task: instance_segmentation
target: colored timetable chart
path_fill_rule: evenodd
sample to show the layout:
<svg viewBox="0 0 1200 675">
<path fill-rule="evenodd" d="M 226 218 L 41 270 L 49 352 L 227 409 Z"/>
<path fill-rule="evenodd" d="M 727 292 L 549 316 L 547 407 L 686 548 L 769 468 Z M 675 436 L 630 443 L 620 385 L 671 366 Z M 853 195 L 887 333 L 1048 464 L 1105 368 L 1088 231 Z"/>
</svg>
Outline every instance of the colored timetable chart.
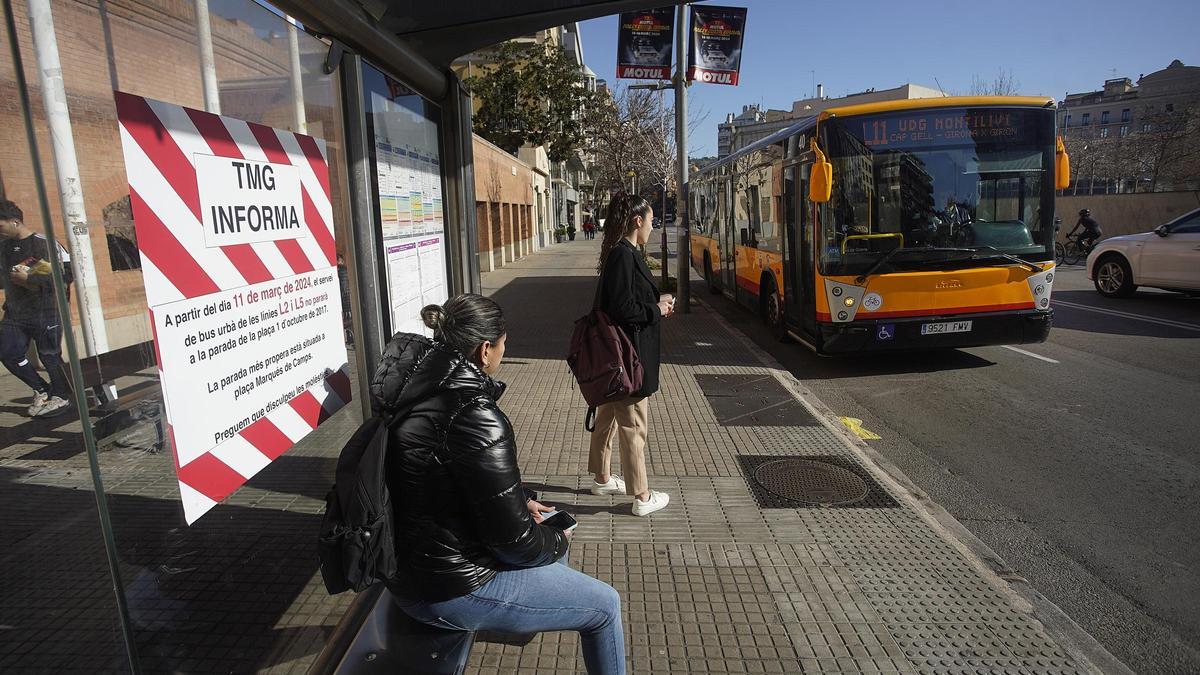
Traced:
<svg viewBox="0 0 1200 675">
<path fill-rule="evenodd" d="M 436 123 L 408 107 L 377 93 L 372 93 L 372 106 L 375 113 L 375 152 L 380 221 L 385 253 L 391 328 L 393 332 L 429 333 L 420 318 L 420 309 L 425 305 L 444 302 L 447 297 L 447 266 L 445 258 L 442 183 L 435 130 L 429 129 Z"/>
</svg>

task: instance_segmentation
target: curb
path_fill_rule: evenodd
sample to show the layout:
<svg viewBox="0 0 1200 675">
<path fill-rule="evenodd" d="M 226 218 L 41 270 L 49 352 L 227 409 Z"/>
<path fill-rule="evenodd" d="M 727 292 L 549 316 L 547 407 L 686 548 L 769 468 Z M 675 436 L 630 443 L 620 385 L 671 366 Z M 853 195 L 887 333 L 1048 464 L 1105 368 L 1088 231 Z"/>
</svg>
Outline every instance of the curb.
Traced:
<svg viewBox="0 0 1200 675">
<path fill-rule="evenodd" d="M 862 461 L 864 466 L 878 479 L 887 484 L 930 525 L 956 547 L 991 585 L 1008 593 L 1016 606 L 1041 624 L 1049 635 L 1073 658 L 1092 673 L 1119 673 L 1123 675 L 1134 675 L 1132 671 L 1055 604 L 1039 592 L 985 543 L 977 537 L 908 478 L 901 469 L 849 430 L 835 413 L 796 377 L 749 338 L 727 322 L 720 312 L 697 293 L 691 293 L 691 301 L 703 306 L 715 316 L 715 322 L 741 343 L 792 393 L 795 400 L 807 407 L 822 424 L 845 443 Z"/>
</svg>

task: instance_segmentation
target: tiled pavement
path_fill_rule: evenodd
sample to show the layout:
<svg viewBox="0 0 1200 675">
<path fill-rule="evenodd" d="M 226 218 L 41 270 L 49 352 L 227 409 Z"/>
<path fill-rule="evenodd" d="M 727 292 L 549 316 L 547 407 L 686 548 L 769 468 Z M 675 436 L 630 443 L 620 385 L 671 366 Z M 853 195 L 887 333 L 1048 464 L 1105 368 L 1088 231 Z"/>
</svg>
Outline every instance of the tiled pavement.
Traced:
<svg viewBox="0 0 1200 675">
<path fill-rule="evenodd" d="M 879 474 L 803 388 L 702 304 L 664 322 L 662 390 L 652 398 L 649 464 L 652 486 L 672 494 L 670 507 L 645 519 L 630 515 L 628 497 L 595 497 L 587 492 L 584 407 L 562 358 L 573 320 L 585 312 L 592 296 L 598 242 L 580 239 L 536 254 L 483 277 L 484 289 L 504 306 L 511 331 L 502 377 L 511 385 L 501 404 L 515 424 L 523 473 L 548 502 L 561 504 L 579 518 L 571 564 L 614 585 L 622 594 L 631 673 L 794 672 L 1088 672 L 1096 669 L 1047 634 L 1026 603 L 939 529 L 896 484 Z M 151 446 L 153 410 L 126 435 L 103 440 L 99 457 L 139 650 L 145 672 L 305 672 L 351 599 L 324 593 L 311 548 L 337 450 L 359 419 L 354 405 L 327 422 L 195 525 L 182 528 L 171 460 Z M 19 388 L 2 372 L 0 403 L 0 509 L 4 510 L 0 562 L 0 671 L 93 672 L 120 670 L 120 639 L 77 421 L 32 422 L 21 415 Z M 761 508 L 742 469 L 783 456 L 820 457 L 849 467 L 872 483 L 868 508 Z M 794 426 L 722 425 L 703 393 L 698 375 L 762 377 L 795 394 L 807 414 Z M 479 642 L 471 656 L 471 673 L 574 673 L 582 670 L 575 633 L 541 634 L 524 647 Z"/>
<path fill-rule="evenodd" d="M 887 480 L 817 405 L 807 405 L 811 394 L 696 297 L 692 313 L 664 320 L 662 390 L 651 399 L 648 461 L 652 487 L 671 493 L 670 507 L 645 519 L 630 515 L 628 497 L 596 497 L 587 492 L 585 408 L 562 358 L 573 320 L 589 308 L 599 241 L 579 240 L 541 252 L 483 277 L 484 291 L 502 304 L 509 322 L 508 352 L 499 376 L 510 384 L 502 405 L 515 424 L 523 475 L 545 498 L 578 516 L 571 564 L 614 585 L 623 597 L 630 672 L 680 673 L 859 672 L 906 673 L 1046 673 L 1093 672 L 1097 669 L 1077 653 L 1059 645 L 1030 613 L 1030 606 L 932 522 L 894 481 Z M 741 467 L 782 456 L 818 457 L 856 468 L 880 494 L 865 508 L 760 508 Z M 715 374 L 773 378 L 813 414 L 795 426 L 730 426 L 720 424 L 697 378 Z M 527 645 L 476 644 L 470 673 L 575 673 L 582 668 L 574 633 L 542 634 Z"/>
</svg>

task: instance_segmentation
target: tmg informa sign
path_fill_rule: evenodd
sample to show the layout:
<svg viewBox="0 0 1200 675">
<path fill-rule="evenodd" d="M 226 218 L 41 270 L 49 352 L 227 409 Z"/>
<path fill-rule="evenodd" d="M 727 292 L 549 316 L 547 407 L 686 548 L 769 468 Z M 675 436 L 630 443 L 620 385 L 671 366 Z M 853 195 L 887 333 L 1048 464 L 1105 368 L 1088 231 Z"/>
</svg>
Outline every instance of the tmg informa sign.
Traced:
<svg viewBox="0 0 1200 675">
<path fill-rule="evenodd" d="M 185 520 L 191 524 L 350 401 L 350 386 L 342 322 L 326 148 L 323 140 L 119 92 L 115 97 L 143 277 Z"/>
<path fill-rule="evenodd" d="M 737 86 L 742 52 L 744 31 L 747 12 L 746 8 L 720 7 L 704 5 L 691 5 L 691 12 L 688 63 L 688 80 Z"/>
<path fill-rule="evenodd" d="M 667 7 L 620 14 L 620 25 L 617 44 L 618 54 L 617 78 L 667 80 L 671 78 L 672 42 L 675 8 Z"/>
</svg>

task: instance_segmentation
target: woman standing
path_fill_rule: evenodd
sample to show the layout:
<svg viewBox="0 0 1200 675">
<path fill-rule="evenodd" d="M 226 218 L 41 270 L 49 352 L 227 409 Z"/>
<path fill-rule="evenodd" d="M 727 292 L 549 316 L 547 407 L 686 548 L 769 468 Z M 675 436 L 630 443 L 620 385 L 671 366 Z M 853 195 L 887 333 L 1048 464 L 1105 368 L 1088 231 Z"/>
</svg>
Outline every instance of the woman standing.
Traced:
<svg viewBox="0 0 1200 675">
<path fill-rule="evenodd" d="M 648 432 L 648 397 L 658 390 L 660 355 L 660 319 L 673 313 L 674 296 L 660 293 L 638 247 L 647 241 L 652 231 L 653 210 L 646 199 L 621 193 L 609 203 L 598 268 L 600 272 L 598 306 L 626 333 L 636 350 L 644 370 L 643 385 L 627 399 L 598 406 L 590 444 L 589 471 L 595 475 L 591 492 L 598 495 L 623 493 L 634 496 L 633 515 L 646 516 L 667 506 L 669 498 L 668 494 L 648 488 L 645 449 Z M 614 435 L 619 439 L 621 469 L 626 479 L 610 474 L 611 446 Z"/>
<path fill-rule="evenodd" d="M 398 573 L 386 583 L 402 610 L 417 621 L 452 630 L 491 630 L 513 633 L 571 630 L 580 632 L 585 669 L 592 674 L 624 674 L 625 657 L 619 595 L 610 585 L 568 567 L 566 561 L 570 533 L 542 524 L 542 513 L 553 510 L 538 503 L 523 490 L 517 465 L 514 432 L 497 403 L 505 386 L 492 378 L 505 352 L 506 328 L 501 310 L 493 300 L 468 293 L 421 310 L 423 321 L 434 331 L 435 341 L 416 334 L 399 333 L 389 342 L 371 384 L 373 413 L 394 416 L 386 461 L 387 480 L 393 502 Z"/>
</svg>

